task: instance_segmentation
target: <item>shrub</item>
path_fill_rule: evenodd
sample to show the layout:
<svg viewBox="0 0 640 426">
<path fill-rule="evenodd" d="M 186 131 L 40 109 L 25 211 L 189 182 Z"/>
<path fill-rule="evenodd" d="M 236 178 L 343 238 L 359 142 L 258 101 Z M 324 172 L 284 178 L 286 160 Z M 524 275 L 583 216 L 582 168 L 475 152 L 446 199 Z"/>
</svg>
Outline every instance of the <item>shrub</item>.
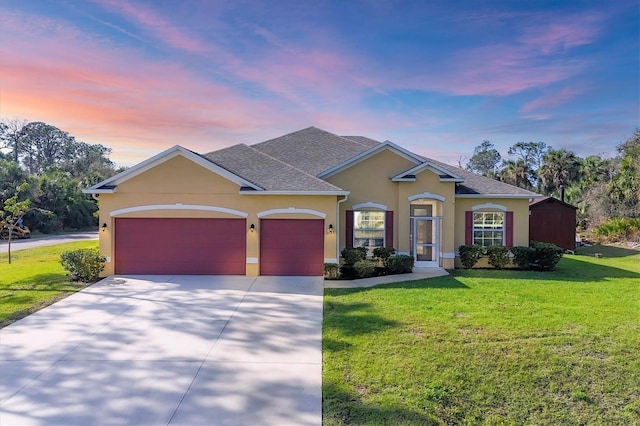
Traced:
<svg viewBox="0 0 640 426">
<path fill-rule="evenodd" d="M 358 278 L 365 278 L 370 277 L 375 275 L 376 265 L 374 261 L 368 260 L 361 260 L 352 265 L 355 271 Z"/>
<path fill-rule="evenodd" d="M 513 263 L 517 265 L 521 269 L 526 270 L 530 268 L 535 250 L 533 248 L 524 246 L 519 246 L 515 247 L 511 247 L 511 251 L 513 255 Z"/>
<path fill-rule="evenodd" d="M 414 259 L 412 256 L 404 255 L 395 255 L 389 257 L 387 261 L 388 265 L 388 274 L 397 274 L 408 273 L 412 272 L 414 264 Z"/>
<path fill-rule="evenodd" d="M 367 255 L 367 247 L 358 247 L 354 248 L 348 247 L 341 251 L 341 255 L 344 260 L 344 264 L 352 266 L 357 262 L 361 260 L 365 260 Z"/>
<path fill-rule="evenodd" d="M 460 259 L 462 264 L 465 269 L 469 269 L 473 267 L 478 261 L 484 252 L 484 247 L 479 245 L 463 245 L 459 247 L 459 253 Z"/>
<path fill-rule="evenodd" d="M 375 248 L 373 251 L 373 257 L 381 261 L 384 267 L 388 269 L 388 263 L 387 265 L 388 258 L 396 253 L 396 249 L 391 247 L 378 247 L 380 248 Z"/>
<path fill-rule="evenodd" d="M 640 218 L 613 218 L 595 228 L 593 232 L 598 239 L 610 242 L 625 241 L 625 240 L 632 241 L 636 240 L 640 241 Z"/>
<path fill-rule="evenodd" d="M 88 283 L 97 281 L 100 273 L 104 270 L 106 258 L 100 255 L 98 249 L 80 249 L 72 251 L 66 251 L 61 254 L 61 263 L 64 269 L 70 273 L 72 281 L 80 281 Z"/>
<path fill-rule="evenodd" d="M 497 269 L 503 269 L 510 262 L 509 255 L 509 248 L 504 246 L 495 245 L 491 246 L 487 246 L 486 250 L 488 257 L 488 263 L 492 266 Z"/>
<path fill-rule="evenodd" d="M 530 265 L 532 269 L 543 271 L 551 270 L 557 265 L 563 254 L 563 249 L 551 243 L 531 242 L 530 245 L 533 250 L 533 256 Z"/>
<path fill-rule="evenodd" d="M 337 279 L 339 274 L 339 265 L 335 263 L 325 263 L 324 266 L 324 277 L 327 279 Z"/>
</svg>

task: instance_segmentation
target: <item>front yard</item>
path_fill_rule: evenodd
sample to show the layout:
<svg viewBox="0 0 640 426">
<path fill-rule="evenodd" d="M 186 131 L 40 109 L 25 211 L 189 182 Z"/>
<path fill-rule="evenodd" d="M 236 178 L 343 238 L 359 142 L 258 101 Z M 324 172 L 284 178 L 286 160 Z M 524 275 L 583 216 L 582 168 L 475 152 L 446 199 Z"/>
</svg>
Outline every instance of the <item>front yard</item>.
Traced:
<svg viewBox="0 0 640 426">
<path fill-rule="evenodd" d="M 0 328 L 1 328 L 83 288 L 84 284 L 70 282 L 66 272 L 60 264 L 60 254 L 64 251 L 85 248 L 97 248 L 98 241 L 82 241 L 77 242 L 17 251 L 12 252 L 12 264 L 7 264 L 7 253 L 0 254 Z"/>
<path fill-rule="evenodd" d="M 451 276 L 421 281 L 398 283 L 366 289 L 326 289 L 323 335 L 323 417 L 326 424 L 640 424 L 640 251 L 600 247 L 587 249 L 562 259 L 555 272 L 530 272 L 479 270 L 456 270 Z M 595 259 L 593 252 L 603 252 L 603 258 Z"/>
</svg>

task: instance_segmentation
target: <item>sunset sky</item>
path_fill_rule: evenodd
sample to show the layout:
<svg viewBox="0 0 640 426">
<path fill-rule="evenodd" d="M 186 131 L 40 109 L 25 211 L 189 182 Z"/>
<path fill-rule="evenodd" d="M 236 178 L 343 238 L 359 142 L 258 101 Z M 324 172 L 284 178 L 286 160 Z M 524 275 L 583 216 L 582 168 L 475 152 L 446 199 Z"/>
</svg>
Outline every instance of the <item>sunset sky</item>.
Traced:
<svg viewBox="0 0 640 426">
<path fill-rule="evenodd" d="M 120 166 L 130 166 L 176 144 L 203 153 L 237 143 L 256 143 L 313 125 L 341 135 L 361 135 L 391 141 L 420 154 L 456 164 L 459 158 L 468 159 L 483 140 L 490 140 L 505 155 L 508 147 L 519 141 L 542 141 L 556 148 L 568 148 L 583 156 L 597 154 L 615 155 L 615 146 L 629 137 L 640 124 L 640 10 L 637 0 L 595 1 L 363 1 L 275 0 L 267 1 L 7 0 L 0 1 L 0 115 L 3 119 L 20 118 L 52 124 L 88 143 L 99 143 L 114 149 L 110 158 Z"/>
</svg>

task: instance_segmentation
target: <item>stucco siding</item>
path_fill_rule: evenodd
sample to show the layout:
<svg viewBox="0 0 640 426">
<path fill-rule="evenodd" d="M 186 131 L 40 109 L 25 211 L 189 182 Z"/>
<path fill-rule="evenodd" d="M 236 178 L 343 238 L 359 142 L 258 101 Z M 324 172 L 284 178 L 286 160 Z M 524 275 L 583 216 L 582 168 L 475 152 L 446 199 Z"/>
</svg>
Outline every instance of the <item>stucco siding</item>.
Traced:
<svg viewBox="0 0 640 426">
<path fill-rule="evenodd" d="M 115 215 L 119 217 L 185 218 L 231 218 L 240 216 L 225 211 L 242 212 L 246 217 L 247 228 L 254 223 L 255 227 L 254 233 L 247 230 L 247 275 L 257 275 L 259 270 L 254 259 L 259 258 L 259 243 L 260 223 L 258 213 L 270 210 L 295 208 L 316 211 L 325 216 L 325 229 L 330 224 L 336 224 L 336 195 L 247 195 L 239 193 L 240 186 L 182 157 L 177 157 L 159 165 L 119 185 L 114 194 L 101 194 L 99 199 L 100 215 L 100 224 L 107 223 L 107 229 L 99 233 L 100 252 L 109 259 L 102 276 L 113 274 L 114 219 L 113 213 L 123 209 L 144 208 L 148 210 L 129 212 Z M 326 258 L 336 258 L 335 234 L 327 231 L 325 235 L 324 253 Z M 267 216 L 271 218 L 319 218 L 317 216 L 292 210 L 297 213 L 285 213 Z M 222 211 L 203 209 L 213 207 Z"/>
</svg>

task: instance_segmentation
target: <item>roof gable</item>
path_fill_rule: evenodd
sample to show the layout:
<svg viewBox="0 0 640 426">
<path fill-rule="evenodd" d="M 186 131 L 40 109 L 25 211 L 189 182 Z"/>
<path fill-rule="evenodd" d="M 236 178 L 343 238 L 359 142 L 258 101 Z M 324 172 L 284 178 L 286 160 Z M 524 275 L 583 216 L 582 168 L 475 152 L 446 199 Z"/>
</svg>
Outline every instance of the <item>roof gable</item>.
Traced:
<svg viewBox="0 0 640 426">
<path fill-rule="evenodd" d="M 95 194 L 104 193 L 113 193 L 118 185 L 176 157 L 181 156 L 237 184 L 242 187 L 250 187 L 256 190 L 263 189 L 258 186 L 208 160 L 197 154 L 178 145 L 176 145 L 142 162 L 87 189 L 83 190 L 84 193 L 91 193 Z"/>
<path fill-rule="evenodd" d="M 325 179 L 349 168 L 385 150 L 389 150 L 397 155 L 406 159 L 416 164 L 420 164 L 422 161 L 421 157 L 387 140 L 372 147 L 325 170 L 318 174 L 319 178 Z"/>
<path fill-rule="evenodd" d="M 416 181 L 415 175 L 427 170 L 431 171 L 439 176 L 440 181 L 459 182 L 464 182 L 464 179 L 457 175 L 430 161 L 425 161 L 424 163 L 420 164 L 415 167 L 397 175 L 392 178 L 393 181 Z"/>
</svg>

